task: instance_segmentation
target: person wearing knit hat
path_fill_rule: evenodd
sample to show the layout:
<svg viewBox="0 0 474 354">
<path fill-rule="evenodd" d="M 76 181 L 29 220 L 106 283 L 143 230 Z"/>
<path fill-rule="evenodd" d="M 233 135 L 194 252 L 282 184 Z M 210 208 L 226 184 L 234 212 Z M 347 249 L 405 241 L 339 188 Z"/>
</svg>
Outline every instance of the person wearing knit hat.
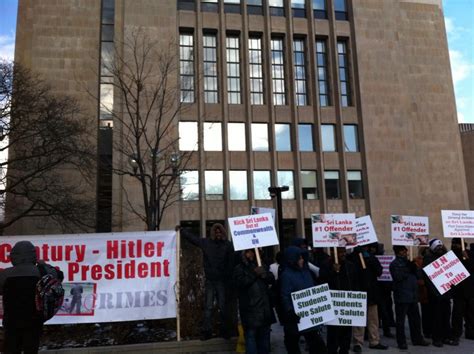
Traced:
<svg viewBox="0 0 474 354">
<path fill-rule="evenodd" d="M 458 345 L 458 342 L 452 339 L 451 334 L 452 334 L 450 322 L 451 316 L 451 299 L 452 291 L 449 291 L 442 295 L 441 295 L 432 282 L 425 273 L 424 276 L 428 289 L 428 304 L 430 311 L 433 315 L 431 332 L 432 334 L 433 345 L 437 347 L 441 347 L 445 344 L 450 345 Z M 440 239 L 435 238 L 429 241 L 429 250 L 427 250 L 423 259 L 423 266 L 427 266 L 439 258 L 447 253 L 446 248 Z"/>
<path fill-rule="evenodd" d="M 408 251 L 406 247 L 401 245 L 394 245 L 393 248 L 396 258 L 391 263 L 389 267 L 393 280 L 394 297 L 396 317 L 396 333 L 398 348 L 404 350 L 408 349 L 405 332 L 405 321 L 408 316 L 411 340 L 413 345 L 426 346 L 430 344 L 423 337 L 421 331 L 421 320 L 418 305 L 419 300 L 418 287 L 418 280 L 420 273 L 416 264 L 412 261 L 408 260 L 407 255 Z"/>
<path fill-rule="evenodd" d="M 441 246 L 442 248 L 443 246 L 443 242 L 438 239 L 435 238 L 429 241 L 429 243 L 430 250 L 435 253 L 436 248 Z"/>
<path fill-rule="evenodd" d="M 23 350 L 28 353 L 38 352 L 40 336 L 43 324 L 36 310 L 35 298 L 36 290 L 36 285 L 40 277 L 40 271 L 36 265 L 37 259 L 35 248 L 31 242 L 27 241 L 19 241 L 13 247 L 10 253 L 11 262 L 13 266 L 0 271 L 0 293 L 3 297 L 3 307 L 4 311 L 3 324 L 5 332 L 5 352 L 10 353 L 19 353 Z"/>
</svg>

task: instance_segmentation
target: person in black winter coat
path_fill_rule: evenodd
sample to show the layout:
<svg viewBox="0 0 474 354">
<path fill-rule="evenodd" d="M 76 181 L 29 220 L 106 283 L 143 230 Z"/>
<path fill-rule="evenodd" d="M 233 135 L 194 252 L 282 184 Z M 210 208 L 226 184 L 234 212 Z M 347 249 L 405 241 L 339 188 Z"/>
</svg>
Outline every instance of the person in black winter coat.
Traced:
<svg viewBox="0 0 474 354">
<path fill-rule="evenodd" d="M 13 267 L 7 268 L 0 272 L 0 294 L 3 298 L 3 309 L 4 313 L 3 322 L 5 341 L 5 353 L 21 353 L 22 349 L 26 353 L 37 353 L 43 325 L 43 321 L 39 313 L 36 309 L 35 297 L 36 291 L 36 286 L 41 276 L 37 263 L 37 258 L 35 248 L 31 242 L 27 241 L 20 241 L 15 244 L 10 253 L 10 257 Z M 61 281 L 63 277 L 62 273 L 53 268 L 56 275 Z"/>
<path fill-rule="evenodd" d="M 297 291 L 313 287 L 315 284 L 312 274 L 308 267 L 304 258 L 304 250 L 298 247 L 290 246 L 285 250 L 284 257 L 286 264 L 281 275 L 280 283 L 281 287 L 281 295 L 282 311 L 284 314 L 283 326 L 284 324 L 284 342 L 288 353 L 295 354 L 300 354 L 299 341 L 300 335 L 304 336 L 309 349 L 310 354 L 322 354 L 327 353 L 326 345 L 321 337 L 317 328 L 308 329 L 299 333 L 298 328 L 299 319 L 294 310 L 291 298 L 291 293 Z"/>
<path fill-rule="evenodd" d="M 432 315 L 432 326 L 431 331 L 432 335 L 433 345 L 437 347 L 441 347 L 445 344 L 450 345 L 457 345 L 458 343 L 452 340 L 452 332 L 450 324 L 451 312 L 451 298 L 452 292 L 449 291 L 442 295 L 439 292 L 425 273 L 425 283 L 427 284 L 428 294 L 429 308 Z M 423 265 L 424 267 L 430 264 L 448 252 L 440 240 L 435 238 L 429 241 L 429 249 L 425 254 L 423 261 Z"/>
<path fill-rule="evenodd" d="M 417 280 L 421 276 L 420 271 L 414 262 L 410 262 L 407 258 L 407 248 L 404 246 L 394 246 L 393 249 L 396 257 L 390 265 L 390 272 L 393 279 L 393 284 L 396 319 L 396 335 L 398 347 L 403 350 L 408 349 L 405 334 L 405 318 L 408 316 L 411 340 L 413 345 L 427 346 L 429 344 L 423 337 L 421 333 L 421 322 L 418 304 L 418 284 Z"/>
<path fill-rule="evenodd" d="M 461 261 L 471 276 L 455 286 L 452 290 L 453 294 L 452 320 L 453 340 L 458 343 L 463 331 L 463 321 L 464 319 L 465 331 L 465 339 L 474 339 L 474 260 L 469 255 L 467 251 L 462 251 L 461 238 L 453 238 L 451 249 Z"/>
<path fill-rule="evenodd" d="M 273 274 L 263 266 L 258 267 L 255 261 L 255 251 L 251 249 L 242 252 L 241 262 L 234 268 L 233 279 L 238 290 L 238 294 L 240 317 L 244 332 L 246 352 L 248 354 L 266 354 L 270 353 L 270 328 L 272 323 L 276 322 L 270 299 L 269 287 L 275 283 Z"/>
<path fill-rule="evenodd" d="M 320 282 L 324 283 L 328 283 L 330 289 L 333 290 L 357 291 L 359 286 L 358 281 L 358 272 L 355 264 L 346 259 L 346 249 L 342 247 L 337 247 L 339 264 L 335 264 L 332 258 L 327 259 L 325 263 L 321 265 L 320 274 Z M 327 326 L 327 345 L 329 354 L 348 354 L 350 348 L 352 333 L 352 326 Z"/>
<path fill-rule="evenodd" d="M 377 248 L 377 244 L 366 245 L 356 248 L 350 258 L 357 265 L 360 276 L 360 291 L 367 292 L 367 325 L 369 344 L 369 348 L 373 349 L 386 350 L 388 347 L 380 343 L 378 308 L 379 298 L 378 277 L 383 273 L 383 268 L 375 255 Z M 353 327 L 354 352 L 361 352 L 364 339 L 365 327 Z M 363 268 L 359 254 L 362 254 L 365 264 L 365 269 Z"/>
<path fill-rule="evenodd" d="M 212 338 L 212 318 L 214 299 L 216 299 L 219 310 L 220 324 L 220 335 L 225 338 L 229 338 L 229 331 L 226 327 L 227 320 L 226 307 L 226 284 L 231 277 L 233 270 L 233 249 L 232 244 L 228 241 L 226 231 L 222 224 L 216 223 L 211 227 L 210 238 L 200 238 L 187 232 L 185 229 L 181 229 L 181 234 L 183 238 L 202 250 L 205 279 L 205 301 L 203 325 L 201 335 L 201 340 L 206 340 Z M 177 226 L 177 230 L 181 228 Z"/>
</svg>

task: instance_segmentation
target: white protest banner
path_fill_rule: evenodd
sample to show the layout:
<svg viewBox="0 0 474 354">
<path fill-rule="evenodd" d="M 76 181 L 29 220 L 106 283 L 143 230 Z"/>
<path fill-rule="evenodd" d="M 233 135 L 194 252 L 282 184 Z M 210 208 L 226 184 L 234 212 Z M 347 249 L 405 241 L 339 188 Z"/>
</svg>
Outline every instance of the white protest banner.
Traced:
<svg viewBox="0 0 474 354">
<path fill-rule="evenodd" d="M 389 267 L 391 263 L 395 258 L 395 256 L 393 255 L 376 255 L 383 268 L 383 271 L 381 275 L 376 279 L 379 281 L 391 281 L 393 280 L 390 272 Z"/>
<path fill-rule="evenodd" d="M 228 219 L 230 229 L 233 241 L 235 251 L 250 249 L 258 247 L 263 247 L 267 246 L 278 245 L 279 243 L 271 213 L 266 213 L 264 214 L 260 214 L 244 216 L 234 217 Z"/>
<path fill-rule="evenodd" d="M 428 245 L 429 239 L 429 217 L 391 215 L 391 227 L 392 245 L 417 246 Z"/>
<path fill-rule="evenodd" d="M 59 311 L 47 324 L 89 323 L 172 318 L 176 317 L 176 302 L 174 288 L 176 280 L 176 231 L 158 231 L 156 232 L 139 232 L 30 236 L 6 236 L 1 238 L 0 251 L 0 269 L 10 267 L 10 252 L 17 241 L 30 240 L 35 247 L 38 258 L 53 266 L 57 266 L 63 271 L 65 295 L 63 305 Z M 71 294 L 83 290 L 79 306 Z"/>
<path fill-rule="evenodd" d="M 371 219 L 370 214 L 362 217 L 356 218 L 356 224 L 357 242 L 357 246 L 360 246 L 373 243 L 378 242 L 377 236 Z"/>
<path fill-rule="evenodd" d="M 300 320 L 298 326 L 299 331 L 301 331 L 327 322 L 335 319 L 335 316 L 328 284 L 324 284 L 306 289 L 291 293 L 292 301 L 295 313 L 300 317 Z"/>
<path fill-rule="evenodd" d="M 351 213 L 344 214 L 311 214 L 312 225 L 313 247 L 348 247 L 355 246 L 357 241 L 355 217 L 355 214 Z"/>
<path fill-rule="evenodd" d="M 252 215 L 259 214 L 270 213 L 272 216 L 273 221 L 275 222 L 276 218 L 275 217 L 275 209 L 271 208 L 259 207 L 252 206 L 251 209 L 251 213 Z"/>
<path fill-rule="evenodd" d="M 470 274 L 459 259 L 456 256 L 453 251 L 450 251 L 430 264 L 423 268 L 424 271 L 440 293 L 441 295 L 450 290 L 452 286 L 457 285 L 471 275 Z"/>
<path fill-rule="evenodd" d="M 457 237 L 462 238 L 474 238 L 474 211 L 452 210 L 441 210 L 442 216 L 443 231 L 444 237 L 449 238 L 453 238 Z"/>
<path fill-rule="evenodd" d="M 334 310 L 336 318 L 331 321 L 326 323 L 326 325 L 333 326 L 352 326 L 365 327 L 367 324 L 367 292 L 362 292 L 346 291 L 330 290 Z"/>
</svg>

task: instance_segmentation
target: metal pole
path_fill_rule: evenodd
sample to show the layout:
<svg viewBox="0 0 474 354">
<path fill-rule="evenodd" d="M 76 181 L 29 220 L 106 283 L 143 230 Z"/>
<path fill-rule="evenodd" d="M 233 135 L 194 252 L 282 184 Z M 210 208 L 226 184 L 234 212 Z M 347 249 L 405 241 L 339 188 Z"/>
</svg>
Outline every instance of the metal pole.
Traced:
<svg viewBox="0 0 474 354">
<path fill-rule="evenodd" d="M 276 194 L 277 202 L 278 222 L 278 233 L 280 244 L 280 246 L 283 238 L 283 218 L 282 205 L 281 190 L 279 189 Z"/>
</svg>

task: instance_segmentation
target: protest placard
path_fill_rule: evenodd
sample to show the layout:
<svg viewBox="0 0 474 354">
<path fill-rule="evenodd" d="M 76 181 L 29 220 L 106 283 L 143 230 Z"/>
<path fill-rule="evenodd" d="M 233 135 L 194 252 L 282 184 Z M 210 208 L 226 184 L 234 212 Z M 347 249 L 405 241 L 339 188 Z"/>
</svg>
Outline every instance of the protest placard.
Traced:
<svg viewBox="0 0 474 354">
<path fill-rule="evenodd" d="M 250 249 L 258 247 L 263 247 L 267 246 L 278 245 L 279 243 L 271 213 L 265 213 L 261 214 L 233 217 L 228 219 L 230 229 L 233 241 L 235 251 Z"/>
<path fill-rule="evenodd" d="M 356 226 L 355 219 L 355 214 L 351 213 L 344 214 L 311 214 L 312 227 L 313 245 L 315 247 L 351 247 L 357 244 Z"/>
<path fill-rule="evenodd" d="M 335 319 L 335 316 L 328 284 L 323 284 L 314 287 L 291 293 L 292 301 L 295 313 L 300 317 L 300 320 L 298 326 L 299 331 L 301 331 L 327 322 Z"/>
<path fill-rule="evenodd" d="M 260 214 L 269 213 L 273 216 L 272 217 L 274 223 L 276 219 L 275 216 L 275 209 L 271 208 L 259 207 L 252 206 L 251 209 L 251 215 Z"/>
<path fill-rule="evenodd" d="M 158 231 L 156 232 L 137 232 L 59 235 L 25 236 L 3 236 L 0 245 L 0 270 L 11 266 L 10 253 L 16 242 L 29 239 L 35 247 L 38 259 L 59 267 L 64 274 L 64 282 L 65 296 L 63 304 L 59 311 L 47 324 L 91 323 L 171 318 L 176 317 L 176 301 L 175 294 L 176 272 L 176 231 Z M 71 294 L 77 291 L 82 293 L 80 301 Z"/>
<path fill-rule="evenodd" d="M 451 238 L 457 237 L 462 238 L 474 238 L 474 211 L 458 210 L 441 210 L 442 216 L 443 231 L 444 237 Z"/>
<path fill-rule="evenodd" d="M 391 227 L 392 245 L 417 246 L 428 245 L 429 239 L 429 217 L 391 215 Z"/>
<path fill-rule="evenodd" d="M 376 279 L 379 281 L 391 281 L 393 280 L 390 272 L 389 267 L 391 263 L 395 258 L 395 256 L 393 255 L 376 255 L 383 268 L 383 271 L 381 275 Z"/>
<path fill-rule="evenodd" d="M 326 325 L 335 326 L 352 326 L 365 327 L 367 324 L 367 292 L 362 292 L 346 291 L 330 290 L 334 310 L 336 318 L 333 320 L 326 323 Z"/>
<path fill-rule="evenodd" d="M 356 224 L 357 242 L 357 246 L 360 246 L 373 243 L 378 242 L 376 233 L 370 216 L 368 215 L 362 217 L 356 218 Z M 345 247 L 350 248 L 349 245 Z M 356 246 L 351 246 L 354 247 Z"/>
<path fill-rule="evenodd" d="M 470 276 L 470 274 L 459 259 L 454 253 L 453 251 L 450 251 L 425 267 L 423 269 L 441 295 L 450 290 L 454 286 L 458 284 Z"/>
</svg>

